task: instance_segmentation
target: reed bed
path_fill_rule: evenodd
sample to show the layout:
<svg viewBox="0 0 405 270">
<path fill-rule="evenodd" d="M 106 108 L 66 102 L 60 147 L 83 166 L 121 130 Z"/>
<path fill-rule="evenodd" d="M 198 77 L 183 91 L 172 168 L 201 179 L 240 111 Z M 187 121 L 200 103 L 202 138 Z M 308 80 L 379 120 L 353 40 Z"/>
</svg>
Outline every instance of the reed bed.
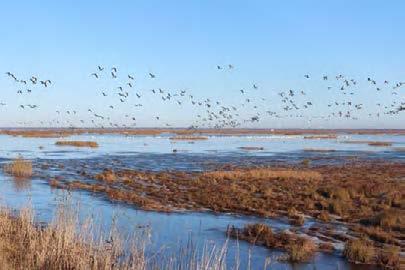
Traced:
<svg viewBox="0 0 405 270">
<path fill-rule="evenodd" d="M 5 165 L 4 164 L 3 171 L 6 173 L 18 178 L 28 178 L 32 176 L 33 171 L 32 166 L 32 162 L 28 160 L 26 160 L 21 157 L 19 157 L 11 162 Z"/>
<path fill-rule="evenodd" d="M 114 227 L 105 235 L 98 228 L 93 219 L 89 219 L 79 222 L 77 208 L 70 204 L 61 203 L 58 207 L 54 219 L 47 225 L 34 222 L 34 213 L 31 207 L 22 208 L 18 213 L 7 208 L 0 208 L 0 269 L 56 269 L 94 270 L 109 269 L 136 270 L 157 269 L 170 270 L 179 269 L 202 270 L 223 270 L 227 269 L 226 263 L 227 245 L 220 247 L 206 247 L 201 253 L 191 246 L 185 247 L 180 253 L 166 255 L 159 253 L 147 255 L 146 248 L 148 241 L 147 237 L 133 235 L 124 239 Z"/>
<path fill-rule="evenodd" d="M 8 209 L 2 209 L 0 212 L 0 261 L 5 269 L 125 269 L 145 269 L 146 263 L 142 247 L 131 246 L 130 251 L 130 256 L 123 256 L 125 252 L 122 245 L 122 241 L 119 236 L 113 233 L 107 237 L 94 238 L 92 232 L 92 224 L 87 222 L 83 224 L 78 223 L 77 214 L 72 210 L 64 206 L 59 208 L 53 221 L 46 226 L 40 226 L 34 222 L 34 215 L 31 208 L 21 209 L 17 215 Z M 103 239 L 110 239 L 108 243 Z"/>
<path fill-rule="evenodd" d="M 60 146 L 66 146 L 83 147 L 96 148 L 99 146 L 97 142 L 91 141 L 57 141 L 55 144 L 55 145 Z"/>
</svg>

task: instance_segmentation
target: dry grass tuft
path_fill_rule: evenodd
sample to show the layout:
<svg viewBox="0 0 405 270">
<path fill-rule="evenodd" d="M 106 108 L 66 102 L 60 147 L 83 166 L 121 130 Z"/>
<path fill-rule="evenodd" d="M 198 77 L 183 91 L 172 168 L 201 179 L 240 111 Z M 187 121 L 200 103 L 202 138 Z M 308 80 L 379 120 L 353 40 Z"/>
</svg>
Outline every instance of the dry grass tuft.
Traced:
<svg viewBox="0 0 405 270">
<path fill-rule="evenodd" d="M 232 237 L 237 239 L 244 240 L 256 245 L 261 245 L 270 248 L 278 248 L 286 251 L 286 256 L 280 259 L 292 262 L 304 262 L 309 260 L 315 253 L 317 249 L 315 243 L 310 239 L 303 237 L 301 237 L 293 233 L 279 232 L 281 233 L 274 233 L 268 225 L 257 223 L 255 224 L 248 224 L 242 229 L 238 229 L 234 227 L 228 228 L 227 234 Z"/>
<path fill-rule="evenodd" d="M 400 267 L 404 265 L 401 261 L 400 254 L 400 248 L 398 247 L 389 247 L 379 252 L 377 256 L 377 264 L 383 267 L 383 269 L 401 269 Z"/>
<path fill-rule="evenodd" d="M 375 259 L 375 249 L 370 241 L 369 241 L 365 239 L 353 239 L 355 240 L 350 240 L 346 242 L 345 247 L 343 253 L 346 258 L 351 262 L 368 264 L 372 264 Z"/>
<path fill-rule="evenodd" d="M 404 215 L 405 211 L 398 209 L 388 209 L 390 210 L 385 210 L 370 218 L 362 220 L 361 223 L 362 223 L 366 225 L 371 225 L 380 226 L 380 227 L 388 230 L 392 229 L 396 229 L 398 230 L 405 227 L 405 219 Z"/>
<path fill-rule="evenodd" d="M 287 252 L 288 256 L 287 260 L 293 262 L 304 262 L 310 260 L 314 255 L 317 249 L 315 244 L 311 239 L 300 237 L 298 237 L 296 241 L 291 242 L 287 248 Z"/>
<path fill-rule="evenodd" d="M 60 146 L 68 146 L 81 147 L 85 147 L 96 148 L 99 146 L 97 142 L 91 141 L 57 141 L 55 144 L 55 145 Z"/>
<path fill-rule="evenodd" d="M 28 178 L 32 176 L 32 162 L 24 159 L 20 157 L 10 163 L 5 165 L 3 168 L 4 172 L 5 172 L 18 178 Z"/>
</svg>

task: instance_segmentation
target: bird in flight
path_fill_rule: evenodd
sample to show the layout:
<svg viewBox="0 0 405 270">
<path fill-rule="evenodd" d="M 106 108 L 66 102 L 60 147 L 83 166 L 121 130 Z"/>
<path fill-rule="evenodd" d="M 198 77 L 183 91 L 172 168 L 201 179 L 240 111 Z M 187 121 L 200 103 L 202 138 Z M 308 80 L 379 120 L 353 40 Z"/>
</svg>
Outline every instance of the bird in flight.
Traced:
<svg viewBox="0 0 405 270">
<path fill-rule="evenodd" d="M 50 80 L 46 80 L 44 81 L 40 81 L 41 84 L 45 86 L 43 87 L 48 87 L 48 84 L 51 84 L 51 81 Z"/>
</svg>

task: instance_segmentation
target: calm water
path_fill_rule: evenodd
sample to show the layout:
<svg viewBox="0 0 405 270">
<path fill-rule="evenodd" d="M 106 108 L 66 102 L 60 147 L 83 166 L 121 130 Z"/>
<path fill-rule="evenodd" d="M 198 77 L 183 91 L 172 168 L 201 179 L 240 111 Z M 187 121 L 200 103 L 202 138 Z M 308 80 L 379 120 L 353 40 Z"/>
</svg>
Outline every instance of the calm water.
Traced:
<svg viewBox="0 0 405 270">
<path fill-rule="evenodd" d="M 173 142 L 169 140 L 169 135 L 163 136 L 80 135 L 69 137 L 68 140 L 93 140 L 98 142 L 100 147 L 96 149 L 65 147 L 61 148 L 54 145 L 57 139 L 41 138 L 25 138 L 6 136 L 0 136 L 0 162 L 6 162 L 20 155 L 32 159 L 37 169 L 45 164 L 50 165 L 46 172 L 36 169 L 39 175 L 62 175 L 66 177 L 78 177 L 77 170 L 83 168 L 99 170 L 101 165 L 105 167 L 159 170 L 171 169 L 182 170 L 202 170 L 214 168 L 220 164 L 256 165 L 288 162 L 293 163 L 307 158 L 319 163 L 340 162 L 347 162 L 348 158 L 373 159 L 388 159 L 404 162 L 405 152 L 393 149 L 405 146 L 405 136 L 366 135 L 349 135 L 341 136 L 336 139 L 307 140 L 300 136 L 213 136 L 205 141 L 196 141 L 192 143 L 181 141 Z M 255 222 L 264 222 L 279 230 L 288 229 L 289 225 L 285 220 L 267 219 L 234 215 L 203 213 L 162 213 L 142 211 L 131 205 L 108 202 L 103 196 L 81 191 L 71 192 L 72 203 L 79 204 L 81 217 L 93 216 L 106 231 L 111 225 L 112 220 L 116 220 L 120 232 L 124 234 L 138 230 L 142 227 L 150 227 L 150 241 L 148 252 L 160 251 L 170 253 L 192 240 L 198 250 L 206 245 L 221 247 L 227 240 L 224 232 L 229 224 L 241 227 L 245 224 Z M 35 210 L 38 220 L 49 221 L 54 213 L 56 206 L 63 196 L 63 191 L 51 189 L 42 177 L 21 183 L 0 173 L 0 203 L 16 209 L 31 204 Z M 274 257 L 282 253 L 252 246 L 246 243 L 228 240 L 228 255 L 230 263 L 238 251 L 240 255 L 243 269 L 250 253 L 252 269 L 263 269 L 264 262 L 267 257 Z M 371 269 L 346 263 L 338 254 L 332 255 L 319 253 L 310 264 L 290 265 L 272 260 L 272 269 L 316 269 Z M 377 141 L 393 141 L 393 147 L 373 147 L 366 144 L 347 144 L 342 142 L 348 140 Z M 264 151 L 245 151 L 238 149 L 245 146 L 263 147 Z M 323 149 L 336 150 L 332 152 L 310 152 L 303 149 Z M 304 226 L 310 226 L 313 222 L 309 220 Z M 172 153 L 175 148 L 178 153 Z M 337 247 L 343 247 L 337 243 Z"/>
</svg>

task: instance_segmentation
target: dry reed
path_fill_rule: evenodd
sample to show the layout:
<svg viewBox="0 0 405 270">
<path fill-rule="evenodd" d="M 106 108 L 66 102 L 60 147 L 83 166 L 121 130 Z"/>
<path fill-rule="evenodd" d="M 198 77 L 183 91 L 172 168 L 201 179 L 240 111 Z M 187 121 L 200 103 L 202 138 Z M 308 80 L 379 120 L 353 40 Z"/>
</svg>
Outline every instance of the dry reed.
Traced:
<svg viewBox="0 0 405 270">
<path fill-rule="evenodd" d="M 19 178 L 28 178 L 32 176 L 32 162 L 28 160 L 26 160 L 21 157 L 20 157 L 10 162 L 12 163 L 6 164 L 3 168 L 4 172 Z"/>
<path fill-rule="evenodd" d="M 57 141 L 55 144 L 55 145 L 60 146 L 69 146 L 80 147 L 84 147 L 97 148 L 98 147 L 98 143 L 93 141 Z"/>
</svg>

